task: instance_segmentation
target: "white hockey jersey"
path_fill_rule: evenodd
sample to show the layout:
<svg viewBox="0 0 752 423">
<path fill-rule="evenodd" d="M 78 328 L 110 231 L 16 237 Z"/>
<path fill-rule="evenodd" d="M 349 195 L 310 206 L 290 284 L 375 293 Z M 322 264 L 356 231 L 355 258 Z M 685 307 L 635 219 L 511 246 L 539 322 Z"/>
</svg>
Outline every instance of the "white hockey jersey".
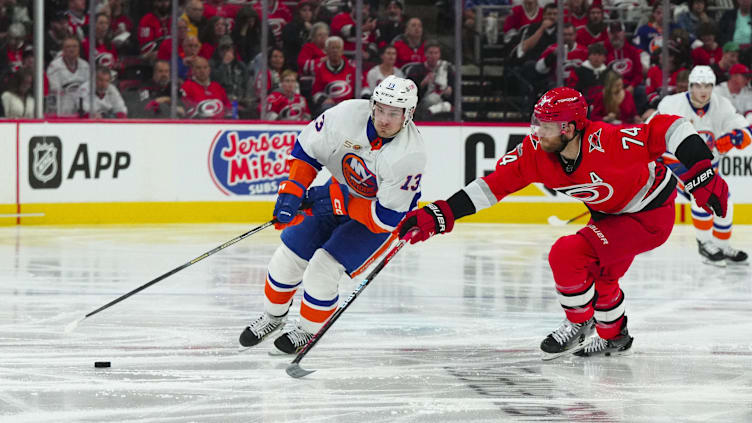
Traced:
<svg viewBox="0 0 752 423">
<path fill-rule="evenodd" d="M 716 138 L 736 129 L 746 128 L 749 124 L 743 116 L 737 113 L 735 108 L 727 98 L 715 94 L 711 95 L 709 103 L 703 109 L 695 109 L 691 104 L 688 92 L 665 96 L 658 105 L 658 113 L 678 115 L 689 119 L 697 131 L 703 138 L 708 146 L 714 153 L 714 165 L 718 159 L 718 153 L 714 146 Z"/>
<path fill-rule="evenodd" d="M 713 96 L 719 95 L 730 100 L 732 104 L 736 109 L 737 112 L 746 118 L 748 122 L 752 123 L 752 89 L 748 86 L 743 87 L 739 93 L 735 94 L 731 93 L 728 87 L 728 82 L 723 82 L 715 87 L 713 91 Z"/>
<path fill-rule="evenodd" d="M 95 112 L 100 114 L 106 118 L 122 118 L 127 116 L 127 108 L 123 99 L 120 93 L 114 85 L 109 84 L 104 96 L 101 97 L 95 93 L 94 100 Z M 87 81 L 81 88 L 82 105 L 85 113 L 89 113 L 90 104 L 89 89 L 89 84 Z"/>
<path fill-rule="evenodd" d="M 347 185 L 351 195 L 371 200 L 371 217 L 376 224 L 385 231 L 393 231 L 406 213 L 416 206 L 421 192 L 421 183 L 427 159 L 424 140 L 412 121 L 393 138 L 384 140 L 377 135 L 371 119 L 370 101 L 354 99 L 345 101 L 326 111 L 303 129 L 292 152 L 292 156 L 307 162 L 319 170 L 324 166 L 337 181 Z"/>
<path fill-rule="evenodd" d="M 90 73 L 89 66 L 87 62 L 79 58 L 75 69 L 69 68 L 65 63 L 61 55 L 51 61 L 47 69 L 47 75 L 49 83 L 50 93 L 57 100 L 56 109 L 56 114 L 63 116 L 72 116 L 77 114 L 79 110 L 80 87 L 90 79 Z"/>
</svg>

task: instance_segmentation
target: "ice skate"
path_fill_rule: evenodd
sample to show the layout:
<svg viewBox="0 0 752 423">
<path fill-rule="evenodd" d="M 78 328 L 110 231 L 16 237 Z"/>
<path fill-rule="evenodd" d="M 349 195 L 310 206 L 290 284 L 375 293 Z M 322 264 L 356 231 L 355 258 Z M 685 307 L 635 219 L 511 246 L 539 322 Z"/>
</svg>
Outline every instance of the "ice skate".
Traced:
<svg viewBox="0 0 752 423">
<path fill-rule="evenodd" d="M 540 347 L 543 352 L 542 360 L 551 360 L 565 354 L 571 353 L 580 349 L 586 344 L 588 339 L 594 330 L 595 322 L 593 318 L 583 323 L 572 323 L 566 318 L 558 328 L 547 336 L 542 342 Z"/>
<path fill-rule="evenodd" d="M 273 342 L 278 351 L 285 354 L 297 354 L 309 341 L 314 335 L 302 329 L 299 325 L 296 325 L 285 332 Z"/>
<path fill-rule="evenodd" d="M 733 247 L 728 246 L 722 250 L 725 260 L 726 264 L 731 265 L 748 265 L 748 256 L 746 252 L 732 248 Z"/>
<path fill-rule="evenodd" d="M 282 316 L 274 316 L 268 313 L 264 312 L 249 324 L 240 335 L 239 342 L 243 347 L 251 347 L 258 344 L 274 332 L 283 327 L 287 317 L 287 313 Z"/>
<path fill-rule="evenodd" d="M 609 356 L 615 356 L 631 354 L 631 347 L 634 338 L 629 335 L 626 325 L 626 316 L 621 330 L 618 336 L 614 338 L 606 340 L 597 335 L 590 339 L 590 341 L 585 347 L 574 353 L 574 355 L 582 357 Z"/>
<path fill-rule="evenodd" d="M 712 265 L 721 267 L 725 266 L 725 256 L 723 251 L 711 241 L 702 242 L 698 239 L 697 241 L 699 253 L 705 259 L 704 263 Z"/>
</svg>

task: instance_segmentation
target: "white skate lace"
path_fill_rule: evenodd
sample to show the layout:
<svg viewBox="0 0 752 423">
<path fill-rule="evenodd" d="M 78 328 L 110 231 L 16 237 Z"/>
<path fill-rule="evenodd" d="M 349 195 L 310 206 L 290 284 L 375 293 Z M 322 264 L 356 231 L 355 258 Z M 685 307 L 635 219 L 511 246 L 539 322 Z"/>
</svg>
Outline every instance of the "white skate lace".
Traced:
<svg viewBox="0 0 752 423">
<path fill-rule="evenodd" d="M 702 245 L 703 249 L 709 253 L 711 255 L 713 255 L 717 253 L 722 251 L 720 247 L 716 246 L 714 243 L 710 242 L 703 242 Z"/>
<path fill-rule="evenodd" d="M 739 253 L 741 251 L 734 248 L 729 246 L 729 247 L 724 248 L 723 251 L 724 255 L 730 257 L 736 257 Z"/>
<path fill-rule="evenodd" d="M 598 336 L 594 336 L 589 344 L 585 346 L 584 351 L 587 353 L 594 353 L 599 352 L 606 349 L 608 344 L 608 341 Z"/>
<path fill-rule="evenodd" d="M 566 344 L 571 338 L 579 329 L 583 325 L 582 323 L 578 324 L 573 323 L 566 319 L 565 319 L 560 327 L 555 330 L 552 334 L 552 337 L 561 345 Z"/>
<path fill-rule="evenodd" d="M 308 343 L 308 341 L 312 338 L 313 334 L 306 332 L 301 329 L 297 328 L 286 334 L 292 343 L 296 348 L 300 347 Z"/>
<path fill-rule="evenodd" d="M 263 337 L 277 328 L 282 319 L 272 316 L 267 313 L 264 313 L 258 318 L 250 324 L 250 328 L 253 333 L 260 337 Z"/>
</svg>

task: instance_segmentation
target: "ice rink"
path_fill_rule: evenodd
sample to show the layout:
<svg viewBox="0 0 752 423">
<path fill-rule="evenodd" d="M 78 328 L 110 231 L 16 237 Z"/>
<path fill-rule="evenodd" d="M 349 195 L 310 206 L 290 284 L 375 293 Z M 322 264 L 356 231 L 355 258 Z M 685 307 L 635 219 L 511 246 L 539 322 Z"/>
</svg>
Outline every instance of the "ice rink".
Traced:
<svg viewBox="0 0 752 423">
<path fill-rule="evenodd" d="M 404 248 L 352 305 L 303 361 L 303 367 L 318 370 L 304 379 L 292 379 L 283 371 L 292 357 L 270 357 L 271 341 L 240 354 L 236 338 L 245 326 L 262 308 L 262 291 L 267 261 L 279 241 L 277 232 L 269 228 L 84 321 L 71 335 L 62 332 L 67 324 L 119 296 L 247 231 L 255 225 L 93 226 L 85 227 L 2 227 L 0 231 L 0 422 L 347 422 L 752 422 L 752 271 L 749 267 L 717 268 L 700 263 L 691 227 L 677 226 L 667 244 L 638 258 L 622 281 L 634 343 L 632 356 L 592 359 L 567 357 L 548 362 L 540 361 L 538 344 L 563 319 L 546 259 L 548 248 L 558 236 L 574 232 L 579 226 L 463 224 L 452 234 Z M 732 240 L 737 247 L 752 251 L 752 227 L 736 227 Z M 345 299 L 361 279 L 342 281 L 340 298 Z M 110 369 L 94 369 L 94 361 L 112 361 Z"/>
</svg>

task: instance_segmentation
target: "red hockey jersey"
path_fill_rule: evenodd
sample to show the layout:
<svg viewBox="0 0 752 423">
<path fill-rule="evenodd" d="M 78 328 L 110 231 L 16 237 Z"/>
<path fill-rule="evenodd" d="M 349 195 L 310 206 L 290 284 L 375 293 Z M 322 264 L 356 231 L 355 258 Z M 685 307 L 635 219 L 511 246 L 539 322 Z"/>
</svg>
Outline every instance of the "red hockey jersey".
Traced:
<svg viewBox="0 0 752 423">
<path fill-rule="evenodd" d="M 516 148 L 498 160 L 495 171 L 482 178 L 498 201 L 534 182 L 539 182 L 563 195 L 582 201 L 593 211 L 609 214 L 631 213 L 656 207 L 664 203 L 675 190 L 676 178 L 663 164 L 654 161 L 667 151 L 674 151 L 685 138 L 695 132 L 688 120 L 672 115 L 656 115 L 649 123 L 626 126 L 615 126 L 600 122 L 590 122 L 583 135 L 580 154 L 570 173 L 565 172 L 560 154 L 544 152 L 536 140 L 529 136 Z M 494 205 L 484 203 L 485 199 L 478 200 L 482 189 L 473 189 L 471 184 L 465 188 L 477 209 Z"/>
<path fill-rule="evenodd" d="M 587 25 L 588 21 L 588 14 L 586 10 L 580 17 L 567 8 L 565 11 L 564 23 L 572 23 L 576 30 L 583 28 Z"/>
<path fill-rule="evenodd" d="M 534 23 L 542 21 L 543 11 L 542 7 L 538 7 L 534 16 L 528 15 L 523 6 L 521 5 L 517 5 L 512 8 L 510 13 L 506 18 L 503 25 L 504 41 L 507 42 L 511 41 L 517 34 L 521 33 L 523 29 Z"/>
<path fill-rule="evenodd" d="M 112 69 L 116 64 L 118 57 L 115 47 L 111 44 L 108 46 L 102 42 L 98 42 L 95 47 L 95 55 L 96 65 L 105 67 Z M 89 39 L 85 38 L 82 42 L 81 53 L 81 57 L 88 59 L 89 47 Z"/>
<path fill-rule="evenodd" d="M 292 21 L 292 14 L 285 4 L 280 1 L 269 0 L 270 10 L 268 13 L 268 25 L 276 40 L 281 40 L 282 30 L 284 26 Z M 254 2 L 252 6 L 258 15 L 259 23 L 263 12 L 260 0 L 259 2 Z"/>
<path fill-rule="evenodd" d="M 303 45 L 297 59 L 298 71 L 303 75 L 313 75 L 316 67 L 326 55 L 317 45 L 311 42 L 309 42 Z"/>
<path fill-rule="evenodd" d="M 607 29 L 603 29 L 600 33 L 594 34 L 589 31 L 587 27 L 584 27 L 577 30 L 576 37 L 576 42 L 584 46 L 589 46 L 592 44 L 599 42 L 605 44 L 608 39 Z"/>
<path fill-rule="evenodd" d="M 331 24 L 331 30 L 333 35 L 340 36 L 344 41 L 344 53 L 349 56 L 355 54 L 356 49 L 355 22 L 349 12 L 342 12 L 333 17 Z M 369 44 L 375 44 L 376 39 L 375 34 L 371 31 L 364 31 L 362 34 L 362 45 L 363 51 L 367 50 Z M 347 36 L 350 32 L 353 36 Z"/>
<path fill-rule="evenodd" d="M 266 120 L 294 121 L 308 121 L 312 117 L 306 101 L 304 97 L 299 94 L 294 94 L 292 98 L 289 98 L 279 91 L 273 91 L 267 98 L 267 111 Z"/>
<path fill-rule="evenodd" d="M 150 12 L 143 16 L 138 25 L 137 32 L 139 45 L 141 49 L 141 53 L 148 53 L 156 50 L 162 39 L 170 34 L 169 25 L 169 16 L 162 19 L 159 19 L 155 14 Z"/>
<path fill-rule="evenodd" d="M 334 70 L 329 67 L 326 60 L 322 61 L 316 68 L 315 79 L 312 89 L 313 96 L 313 100 L 316 104 L 320 101 L 321 97 L 330 98 L 337 103 L 345 100 L 354 98 L 355 84 L 355 77 L 356 69 L 350 62 L 343 58 L 344 64 L 339 70 Z M 364 75 L 361 75 L 362 81 L 362 87 L 368 87 L 367 82 Z"/>
<path fill-rule="evenodd" d="M 635 87 L 643 83 L 643 70 L 642 63 L 640 59 L 640 50 L 627 42 L 620 49 L 616 49 L 608 40 L 605 44 L 607 52 L 607 58 L 606 62 L 609 67 L 621 75 L 625 86 L 631 86 Z"/>
<path fill-rule="evenodd" d="M 181 97 L 186 106 L 186 113 L 189 118 L 197 118 L 222 119 L 231 108 L 230 103 L 225 90 L 221 85 L 216 82 L 212 82 L 206 87 L 191 79 L 184 81 L 181 87 Z"/>
<path fill-rule="evenodd" d="M 425 42 L 422 42 L 417 48 L 413 48 L 403 39 L 399 39 L 394 42 L 394 46 L 397 51 L 396 67 L 401 68 L 407 64 L 414 63 L 420 63 L 425 62 L 425 54 L 424 50 Z"/>
<path fill-rule="evenodd" d="M 566 80 L 574 69 L 582 65 L 583 62 L 587 60 L 588 56 L 587 48 L 575 43 L 574 48 L 570 50 L 566 49 L 566 58 L 563 64 L 564 78 Z M 540 65 L 536 65 L 536 70 L 542 73 L 546 73 L 555 72 L 555 68 L 546 66 L 546 60 L 549 55 L 552 54 L 556 57 L 556 49 L 558 48 L 558 44 L 551 44 L 541 55 L 539 61 L 543 61 Z"/>
</svg>

